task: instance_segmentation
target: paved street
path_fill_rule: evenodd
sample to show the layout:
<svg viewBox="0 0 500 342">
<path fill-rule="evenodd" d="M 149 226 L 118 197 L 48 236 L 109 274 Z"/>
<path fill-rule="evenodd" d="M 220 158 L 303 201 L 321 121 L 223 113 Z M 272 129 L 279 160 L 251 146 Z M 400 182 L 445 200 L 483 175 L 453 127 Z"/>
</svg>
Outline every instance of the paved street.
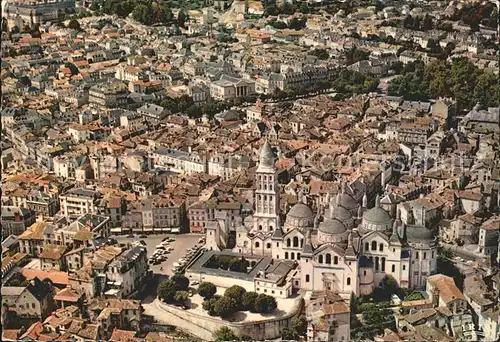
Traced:
<svg viewBox="0 0 500 342">
<path fill-rule="evenodd" d="M 161 275 L 172 275 L 172 264 L 177 261 L 186 254 L 186 249 L 192 247 L 196 244 L 198 244 L 198 240 L 205 236 L 202 234 L 185 234 L 181 235 L 171 234 L 164 234 L 162 235 L 151 235 L 146 238 L 141 239 L 137 234 L 135 238 L 128 238 L 124 235 L 120 236 L 113 236 L 120 243 L 124 243 L 142 240 L 146 242 L 148 257 L 152 255 L 156 246 L 160 244 L 165 237 L 172 237 L 176 240 L 169 244 L 175 248 L 168 256 L 167 260 L 157 265 L 149 264 L 153 273 Z"/>
</svg>

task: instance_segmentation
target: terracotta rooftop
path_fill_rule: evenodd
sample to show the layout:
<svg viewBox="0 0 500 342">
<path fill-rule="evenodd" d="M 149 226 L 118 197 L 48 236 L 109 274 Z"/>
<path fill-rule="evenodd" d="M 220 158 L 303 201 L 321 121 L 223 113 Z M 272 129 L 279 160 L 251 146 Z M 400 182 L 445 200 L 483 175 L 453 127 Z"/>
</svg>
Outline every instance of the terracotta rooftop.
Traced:
<svg viewBox="0 0 500 342">
<path fill-rule="evenodd" d="M 35 278 L 38 278 L 42 280 L 47 279 L 51 280 L 52 283 L 56 284 L 65 285 L 69 285 L 69 280 L 68 273 L 59 271 L 51 270 L 50 271 L 25 268 L 23 268 L 21 273 L 27 280 L 31 280 Z"/>
<path fill-rule="evenodd" d="M 465 300 L 465 298 L 461 291 L 456 286 L 453 278 L 440 274 L 428 276 L 427 281 L 437 289 L 439 290 L 439 295 L 446 304 L 455 300 L 456 299 Z"/>
</svg>

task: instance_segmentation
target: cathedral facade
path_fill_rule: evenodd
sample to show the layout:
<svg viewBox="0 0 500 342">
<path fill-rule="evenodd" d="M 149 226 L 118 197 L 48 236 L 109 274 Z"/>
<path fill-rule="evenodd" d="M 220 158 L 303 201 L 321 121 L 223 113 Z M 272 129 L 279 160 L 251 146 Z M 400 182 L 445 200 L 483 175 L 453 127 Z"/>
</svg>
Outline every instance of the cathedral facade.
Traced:
<svg viewBox="0 0 500 342">
<path fill-rule="evenodd" d="M 298 203 L 288 210 L 284 224 L 280 222 L 279 207 L 279 190 L 273 152 L 266 140 L 260 152 L 260 160 L 255 176 L 254 213 L 244 219 L 243 223 L 237 227 L 233 227 L 236 235 L 236 244 L 232 252 L 250 255 L 270 256 L 275 259 L 295 260 L 299 266 L 299 275 L 295 282 L 295 287 L 307 290 L 330 290 L 346 296 L 370 294 L 386 275 L 392 276 L 401 287 L 421 288 L 425 286 L 427 276 L 436 273 L 437 263 L 437 245 L 434 232 L 421 225 L 406 225 L 401 222 L 399 210 L 395 210 L 396 217 L 391 216 L 391 210 L 387 210 L 382 207 L 378 195 L 373 208 L 367 209 L 367 199 L 365 194 L 361 205 L 348 193 L 343 185 L 340 192 L 329 199 L 327 208 L 319 207 L 316 213 L 307 205 L 306 195 L 300 196 Z M 207 232 L 207 249 L 223 249 L 225 244 L 220 242 L 222 236 L 227 236 L 230 228 L 223 223 L 209 225 Z"/>
</svg>

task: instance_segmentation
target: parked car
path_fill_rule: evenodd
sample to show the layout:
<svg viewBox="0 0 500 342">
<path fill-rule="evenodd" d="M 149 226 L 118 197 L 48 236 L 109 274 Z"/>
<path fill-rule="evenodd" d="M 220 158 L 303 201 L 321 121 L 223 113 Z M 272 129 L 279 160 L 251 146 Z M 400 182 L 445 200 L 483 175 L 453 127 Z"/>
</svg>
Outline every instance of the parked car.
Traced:
<svg viewBox="0 0 500 342">
<path fill-rule="evenodd" d="M 133 234 L 129 234 L 128 236 L 127 234 L 127 238 L 134 238 L 134 235 Z"/>
<path fill-rule="evenodd" d="M 143 234 L 138 237 L 143 239 L 145 238 L 148 238 L 148 236 L 144 234 Z"/>
<path fill-rule="evenodd" d="M 192 281 L 191 284 L 193 286 L 199 285 L 199 281 Z"/>
</svg>

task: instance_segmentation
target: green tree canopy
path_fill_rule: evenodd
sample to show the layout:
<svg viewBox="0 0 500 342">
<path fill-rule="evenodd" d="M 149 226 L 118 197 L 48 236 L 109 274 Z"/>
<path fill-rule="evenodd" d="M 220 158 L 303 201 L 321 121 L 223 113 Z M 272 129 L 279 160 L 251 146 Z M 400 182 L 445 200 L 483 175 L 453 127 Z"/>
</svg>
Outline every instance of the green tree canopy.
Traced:
<svg viewBox="0 0 500 342">
<path fill-rule="evenodd" d="M 189 298 L 189 293 L 186 291 L 177 291 L 174 296 L 174 300 L 181 304 L 185 305 Z"/>
<path fill-rule="evenodd" d="M 224 326 L 215 332 L 216 341 L 232 341 L 237 339 L 237 337 L 234 333 L 230 328 Z"/>
<path fill-rule="evenodd" d="M 243 287 L 236 285 L 234 285 L 225 290 L 224 297 L 228 297 L 234 299 L 237 304 L 238 302 L 238 308 L 242 308 L 243 297 L 246 292 L 246 291 Z"/>
<path fill-rule="evenodd" d="M 307 332 L 307 321 L 306 316 L 302 314 L 302 315 L 293 318 L 291 324 L 292 322 L 292 329 L 300 336 L 305 336 Z"/>
<path fill-rule="evenodd" d="M 204 282 L 200 284 L 198 288 L 198 292 L 205 300 L 209 300 L 210 299 L 214 296 L 217 291 L 216 286 L 213 284 L 208 282 Z"/>
<path fill-rule="evenodd" d="M 81 29 L 80 24 L 77 19 L 71 19 L 68 24 L 68 28 L 75 30 L 79 30 Z"/>
<path fill-rule="evenodd" d="M 287 341 L 294 341 L 298 340 L 299 337 L 296 331 L 290 328 L 286 327 L 284 327 L 281 331 L 281 336 L 282 340 Z"/>
<path fill-rule="evenodd" d="M 237 311 L 238 311 L 238 304 L 233 298 L 225 296 L 223 296 L 216 301 L 214 305 L 214 311 L 216 315 L 221 317 L 224 318 L 230 317 L 232 315 Z"/>
<path fill-rule="evenodd" d="M 277 307 L 277 303 L 274 297 L 264 294 L 259 294 L 255 302 L 255 312 L 262 313 L 270 313 L 274 311 Z"/>
<path fill-rule="evenodd" d="M 255 292 L 246 292 L 243 296 L 242 304 L 244 309 L 253 312 L 255 312 L 255 303 L 258 297 L 258 294 Z"/>
</svg>

